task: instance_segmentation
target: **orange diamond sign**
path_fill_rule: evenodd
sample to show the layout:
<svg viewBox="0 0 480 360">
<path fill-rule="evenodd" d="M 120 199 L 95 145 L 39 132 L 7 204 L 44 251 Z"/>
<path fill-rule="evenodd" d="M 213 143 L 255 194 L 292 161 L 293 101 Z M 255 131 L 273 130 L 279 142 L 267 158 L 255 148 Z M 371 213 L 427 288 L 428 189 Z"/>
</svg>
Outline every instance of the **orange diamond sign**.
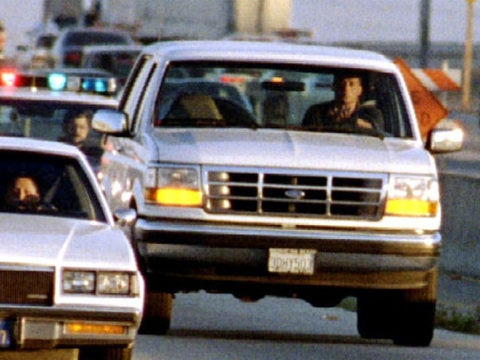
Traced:
<svg viewBox="0 0 480 360">
<path fill-rule="evenodd" d="M 426 137 L 432 128 L 441 120 L 447 117 L 449 112 L 447 108 L 428 90 L 414 74 L 404 60 L 397 58 L 393 61 L 399 68 L 405 80 L 414 106 L 422 137 Z"/>
</svg>

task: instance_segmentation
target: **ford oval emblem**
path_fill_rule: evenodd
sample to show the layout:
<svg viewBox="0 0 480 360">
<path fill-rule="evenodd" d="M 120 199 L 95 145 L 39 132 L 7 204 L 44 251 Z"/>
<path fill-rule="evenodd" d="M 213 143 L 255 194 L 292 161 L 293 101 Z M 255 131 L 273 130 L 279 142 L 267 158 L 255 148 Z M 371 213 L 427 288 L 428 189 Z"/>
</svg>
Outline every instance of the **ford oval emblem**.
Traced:
<svg viewBox="0 0 480 360">
<path fill-rule="evenodd" d="M 301 199 L 305 197 L 305 192 L 300 190 L 287 190 L 285 193 L 285 195 L 289 198 L 299 200 L 297 199 Z"/>
</svg>

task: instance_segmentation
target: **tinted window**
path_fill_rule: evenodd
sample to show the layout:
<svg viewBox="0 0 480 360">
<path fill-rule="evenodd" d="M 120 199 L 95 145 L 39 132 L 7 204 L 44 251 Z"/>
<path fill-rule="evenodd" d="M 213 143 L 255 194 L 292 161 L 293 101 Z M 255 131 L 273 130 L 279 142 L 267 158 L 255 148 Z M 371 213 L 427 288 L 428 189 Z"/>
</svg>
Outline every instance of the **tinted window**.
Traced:
<svg viewBox="0 0 480 360">
<path fill-rule="evenodd" d="M 122 34 L 99 32 L 72 32 L 67 34 L 64 40 L 64 44 L 68 46 L 82 46 L 91 45 L 116 44 L 121 45 L 130 43 L 129 38 Z"/>
<path fill-rule="evenodd" d="M 40 206 L 34 210 L 30 209 L 26 212 L 53 216 L 79 218 L 105 222 L 106 219 L 90 182 L 78 162 L 74 159 L 65 157 L 26 152 L 6 151 L 0 151 L 0 171 L 2 175 L 0 182 L 0 209 L 4 212 L 24 212 L 13 207 L 7 199 L 7 192 L 12 182 L 19 176 L 27 176 L 34 180 L 38 187 L 40 195 Z"/>
<path fill-rule="evenodd" d="M 122 77 L 127 77 L 132 69 L 138 56 L 141 51 L 130 52 L 124 51 L 126 52 L 117 51 L 119 52 L 105 52 L 93 53 L 87 57 L 86 63 L 86 67 L 101 69 L 108 71 L 113 74 Z"/>
</svg>

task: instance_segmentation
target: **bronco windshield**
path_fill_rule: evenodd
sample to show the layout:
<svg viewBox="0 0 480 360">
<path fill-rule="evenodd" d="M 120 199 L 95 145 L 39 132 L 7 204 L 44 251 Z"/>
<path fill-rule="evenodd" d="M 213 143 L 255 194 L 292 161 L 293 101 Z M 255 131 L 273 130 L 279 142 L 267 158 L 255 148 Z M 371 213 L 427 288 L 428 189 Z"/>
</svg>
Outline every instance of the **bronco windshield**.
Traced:
<svg viewBox="0 0 480 360">
<path fill-rule="evenodd" d="M 240 127 L 279 129 L 366 134 L 382 137 L 412 138 L 412 129 L 394 75 L 390 74 L 354 69 L 301 66 L 262 65 L 256 64 L 213 62 L 172 62 L 166 72 L 156 105 L 155 126 L 164 128 L 175 127 L 207 127 L 211 128 Z"/>
</svg>

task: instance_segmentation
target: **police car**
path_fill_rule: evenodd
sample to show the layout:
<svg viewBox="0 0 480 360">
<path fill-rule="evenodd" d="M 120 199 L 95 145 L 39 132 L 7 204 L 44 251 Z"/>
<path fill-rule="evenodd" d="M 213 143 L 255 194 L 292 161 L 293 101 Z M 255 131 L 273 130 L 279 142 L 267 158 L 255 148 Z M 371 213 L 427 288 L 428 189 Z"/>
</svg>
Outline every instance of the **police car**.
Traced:
<svg viewBox="0 0 480 360">
<path fill-rule="evenodd" d="M 68 118 L 75 114 L 91 114 L 100 109 L 115 109 L 118 104 L 116 97 L 119 87 L 117 80 L 106 73 L 78 70 L 74 73 L 67 70 L 29 73 L 19 73 L 13 70 L 2 70 L 0 74 L 0 136 L 23 137 L 66 142 L 65 126 Z M 94 169 L 99 166 L 101 152 L 101 135 L 92 129 L 82 147 Z"/>
</svg>

